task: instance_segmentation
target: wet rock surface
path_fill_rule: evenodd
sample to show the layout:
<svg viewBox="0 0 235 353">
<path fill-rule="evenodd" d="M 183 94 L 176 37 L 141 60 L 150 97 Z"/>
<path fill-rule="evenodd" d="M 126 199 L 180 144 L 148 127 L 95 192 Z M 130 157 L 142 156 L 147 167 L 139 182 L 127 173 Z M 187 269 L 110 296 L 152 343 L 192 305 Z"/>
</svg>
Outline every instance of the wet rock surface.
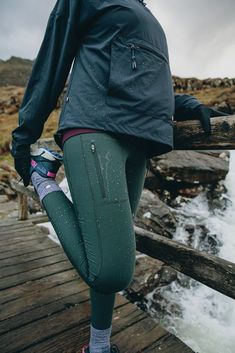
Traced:
<svg viewBox="0 0 235 353">
<path fill-rule="evenodd" d="M 144 189 L 142 193 L 137 212 L 135 219 L 135 225 L 153 232 L 167 237 L 172 239 L 172 233 L 176 228 L 176 220 L 173 214 L 170 210 L 168 206 L 162 201 L 160 199 L 157 193 L 151 192 L 150 190 Z"/>
</svg>

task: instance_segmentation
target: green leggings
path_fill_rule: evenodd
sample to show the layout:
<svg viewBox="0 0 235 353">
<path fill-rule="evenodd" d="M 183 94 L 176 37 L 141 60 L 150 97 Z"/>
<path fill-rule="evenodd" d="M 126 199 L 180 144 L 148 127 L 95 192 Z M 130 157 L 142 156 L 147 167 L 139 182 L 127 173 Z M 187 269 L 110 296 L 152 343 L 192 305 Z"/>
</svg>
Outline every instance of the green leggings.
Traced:
<svg viewBox="0 0 235 353">
<path fill-rule="evenodd" d="M 90 286 L 91 312 L 91 322 L 96 329 L 107 329 L 111 324 L 115 297 L 115 293 L 124 289 L 130 284 L 134 273 L 136 248 L 134 229 L 134 217 L 143 188 L 146 171 L 146 156 L 137 138 L 127 136 L 110 134 L 105 132 L 97 132 L 77 135 L 69 138 L 64 145 L 64 161 L 65 171 L 73 202 L 72 204 L 64 193 L 56 191 L 48 194 L 44 197 L 42 203 L 55 230 L 66 255 L 81 277 Z"/>
</svg>

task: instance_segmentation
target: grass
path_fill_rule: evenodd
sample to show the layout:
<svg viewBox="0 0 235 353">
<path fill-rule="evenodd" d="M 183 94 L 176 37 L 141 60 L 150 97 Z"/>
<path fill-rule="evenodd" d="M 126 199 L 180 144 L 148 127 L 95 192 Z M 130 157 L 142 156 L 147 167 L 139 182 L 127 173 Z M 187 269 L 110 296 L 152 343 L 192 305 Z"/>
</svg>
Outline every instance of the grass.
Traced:
<svg viewBox="0 0 235 353">
<path fill-rule="evenodd" d="M 10 115 L 6 114 L 1 114 L 0 117 L 0 127 L 1 125 L 0 134 L 0 163 L 1 161 L 5 161 L 7 162 L 11 165 L 13 165 L 13 159 L 10 154 L 9 150 L 9 146 L 12 138 L 11 139 L 11 134 L 14 128 L 15 129 L 18 125 L 18 113 Z M 45 124 L 43 132 L 41 137 L 53 137 L 54 132 L 56 132 L 57 128 L 57 124 L 60 110 L 54 110 L 50 115 L 46 123 Z"/>
</svg>

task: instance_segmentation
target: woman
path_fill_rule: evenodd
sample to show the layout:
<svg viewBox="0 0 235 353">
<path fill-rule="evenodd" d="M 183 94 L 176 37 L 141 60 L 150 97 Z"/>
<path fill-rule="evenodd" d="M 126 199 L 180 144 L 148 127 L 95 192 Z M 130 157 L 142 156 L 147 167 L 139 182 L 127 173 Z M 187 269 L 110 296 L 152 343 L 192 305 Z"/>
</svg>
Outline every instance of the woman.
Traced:
<svg viewBox="0 0 235 353">
<path fill-rule="evenodd" d="M 199 118 L 206 133 L 210 133 L 210 115 L 224 115 L 214 111 L 188 95 L 174 95 L 172 83 L 166 37 L 159 22 L 141 0 L 57 0 L 48 20 L 46 31 L 31 74 L 19 112 L 19 125 L 12 133 L 12 154 L 15 160 L 15 167 L 27 187 L 31 180 L 54 227 L 68 257 L 80 275 L 90 287 L 91 311 L 90 340 L 82 348 L 83 353 L 100 353 L 119 352 L 118 346 L 110 343 L 115 293 L 124 289 L 130 284 L 134 272 L 135 258 L 135 239 L 133 222 L 144 183 L 147 160 L 153 156 L 168 152 L 173 149 L 173 117 L 178 120 Z M 65 170 L 73 202 L 69 201 L 54 180 L 57 171 L 61 163 L 61 158 L 58 154 L 42 149 L 31 155 L 30 144 L 35 143 L 41 135 L 45 121 L 54 108 L 65 83 L 74 58 L 75 59 L 60 117 L 58 130 L 54 136 L 56 142 L 63 151 Z"/>
</svg>

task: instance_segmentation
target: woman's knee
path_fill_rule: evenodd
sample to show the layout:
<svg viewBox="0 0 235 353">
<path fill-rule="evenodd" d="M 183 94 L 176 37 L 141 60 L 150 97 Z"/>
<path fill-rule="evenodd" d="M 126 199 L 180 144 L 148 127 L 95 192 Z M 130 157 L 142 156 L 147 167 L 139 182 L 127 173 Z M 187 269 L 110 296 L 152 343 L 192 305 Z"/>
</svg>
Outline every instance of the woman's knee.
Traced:
<svg viewBox="0 0 235 353">
<path fill-rule="evenodd" d="M 129 261 L 129 264 L 124 266 L 119 266 L 115 268 L 115 270 L 110 266 L 106 266 L 95 279 L 91 284 L 92 287 L 97 291 L 107 294 L 118 292 L 123 290 L 128 287 L 133 277 L 135 264 L 135 261 Z"/>
</svg>

